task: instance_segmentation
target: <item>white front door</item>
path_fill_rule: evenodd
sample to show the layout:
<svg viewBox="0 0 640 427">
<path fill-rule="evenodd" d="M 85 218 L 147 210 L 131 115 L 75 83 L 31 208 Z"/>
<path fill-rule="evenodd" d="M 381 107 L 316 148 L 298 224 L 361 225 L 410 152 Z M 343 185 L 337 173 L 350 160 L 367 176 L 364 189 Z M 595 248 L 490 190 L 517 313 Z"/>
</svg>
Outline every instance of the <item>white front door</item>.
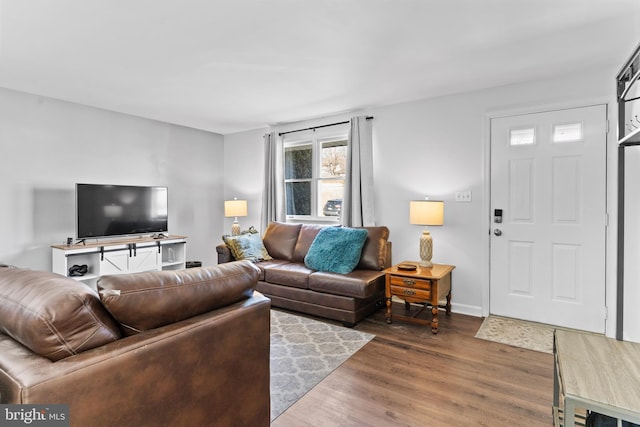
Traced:
<svg viewBox="0 0 640 427">
<path fill-rule="evenodd" d="M 497 315 L 602 333 L 605 329 L 605 251 L 606 205 L 606 105 L 585 107 L 491 119 L 491 201 L 490 312 Z"/>
</svg>

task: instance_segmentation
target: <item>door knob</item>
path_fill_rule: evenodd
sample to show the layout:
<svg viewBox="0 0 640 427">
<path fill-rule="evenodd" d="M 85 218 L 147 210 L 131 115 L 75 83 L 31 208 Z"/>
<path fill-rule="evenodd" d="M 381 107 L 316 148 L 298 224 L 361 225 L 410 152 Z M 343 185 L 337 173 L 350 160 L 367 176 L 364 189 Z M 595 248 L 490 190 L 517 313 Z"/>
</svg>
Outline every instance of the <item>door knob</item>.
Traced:
<svg viewBox="0 0 640 427">
<path fill-rule="evenodd" d="M 499 229 L 494 229 L 494 235 L 496 236 L 500 236 L 502 235 L 502 231 Z"/>
</svg>

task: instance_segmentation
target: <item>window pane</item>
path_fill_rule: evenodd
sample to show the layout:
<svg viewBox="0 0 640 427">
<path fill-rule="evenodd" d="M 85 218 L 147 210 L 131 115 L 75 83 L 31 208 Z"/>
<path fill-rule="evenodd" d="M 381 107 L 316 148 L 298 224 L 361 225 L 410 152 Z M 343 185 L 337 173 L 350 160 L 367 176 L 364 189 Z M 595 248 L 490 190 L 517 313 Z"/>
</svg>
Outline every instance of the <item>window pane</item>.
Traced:
<svg viewBox="0 0 640 427">
<path fill-rule="evenodd" d="M 312 176 L 312 145 L 304 145 L 300 146 L 285 147 L 285 179 L 310 179 Z"/>
<path fill-rule="evenodd" d="M 344 177 L 346 170 L 347 144 L 346 140 L 339 141 L 322 142 L 321 163 L 321 167 L 320 178 L 325 178 Z"/>
<path fill-rule="evenodd" d="M 286 183 L 286 205 L 287 215 L 311 215 L 311 183 L 307 181 L 305 182 L 290 182 Z"/>
<path fill-rule="evenodd" d="M 514 129 L 510 130 L 510 145 L 512 146 L 527 145 L 531 145 L 535 144 L 535 128 L 528 128 L 526 129 Z"/>
<path fill-rule="evenodd" d="M 580 141 L 583 139 L 582 132 L 582 123 L 572 123 L 574 124 L 554 125 L 553 128 L 553 142 L 569 142 Z"/>
<path fill-rule="evenodd" d="M 337 217 L 340 215 L 344 188 L 344 180 L 323 180 L 319 181 L 319 189 L 318 193 L 319 197 L 319 211 L 318 216 Z"/>
</svg>

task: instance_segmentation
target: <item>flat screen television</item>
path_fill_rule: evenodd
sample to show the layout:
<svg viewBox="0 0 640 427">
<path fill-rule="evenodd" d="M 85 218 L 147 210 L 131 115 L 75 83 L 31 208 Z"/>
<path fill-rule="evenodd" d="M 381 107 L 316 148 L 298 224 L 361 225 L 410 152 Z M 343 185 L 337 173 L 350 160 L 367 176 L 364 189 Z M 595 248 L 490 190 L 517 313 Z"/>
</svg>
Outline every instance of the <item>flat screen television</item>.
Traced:
<svg viewBox="0 0 640 427">
<path fill-rule="evenodd" d="M 77 183 L 76 188 L 76 211 L 77 239 L 160 233 L 168 231 L 168 187 L 151 186 L 113 185 L 83 184 Z"/>
</svg>

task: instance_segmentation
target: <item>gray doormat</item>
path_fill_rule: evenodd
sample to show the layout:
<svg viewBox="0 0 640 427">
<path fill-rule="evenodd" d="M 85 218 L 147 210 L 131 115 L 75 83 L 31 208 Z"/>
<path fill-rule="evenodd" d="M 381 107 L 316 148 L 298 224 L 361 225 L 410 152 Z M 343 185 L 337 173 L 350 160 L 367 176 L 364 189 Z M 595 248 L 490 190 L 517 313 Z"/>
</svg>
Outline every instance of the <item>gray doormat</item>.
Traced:
<svg viewBox="0 0 640 427">
<path fill-rule="evenodd" d="M 489 315 L 483 322 L 475 337 L 477 338 L 527 349 L 552 354 L 553 352 L 553 342 L 554 326 L 493 315 Z"/>
</svg>

